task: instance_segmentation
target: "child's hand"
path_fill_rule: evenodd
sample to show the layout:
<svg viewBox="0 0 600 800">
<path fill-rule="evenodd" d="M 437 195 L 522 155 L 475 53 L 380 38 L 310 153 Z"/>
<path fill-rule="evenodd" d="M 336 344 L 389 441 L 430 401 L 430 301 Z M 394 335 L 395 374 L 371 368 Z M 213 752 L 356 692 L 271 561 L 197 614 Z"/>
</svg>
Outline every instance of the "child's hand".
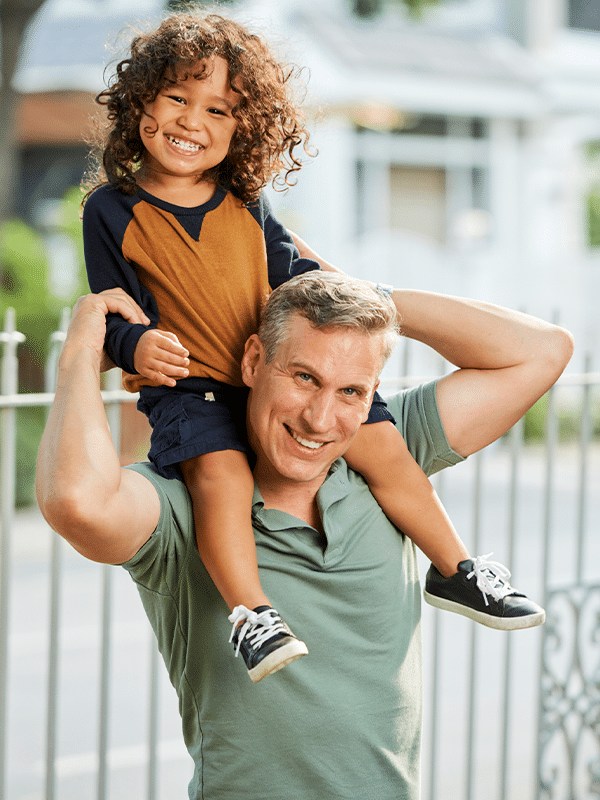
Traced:
<svg viewBox="0 0 600 800">
<path fill-rule="evenodd" d="M 152 329 L 143 333 L 136 346 L 134 353 L 134 366 L 139 374 L 158 382 L 158 384 L 173 387 L 177 384 L 175 379 L 188 377 L 189 352 L 180 344 L 176 335 L 170 332 Z"/>
</svg>

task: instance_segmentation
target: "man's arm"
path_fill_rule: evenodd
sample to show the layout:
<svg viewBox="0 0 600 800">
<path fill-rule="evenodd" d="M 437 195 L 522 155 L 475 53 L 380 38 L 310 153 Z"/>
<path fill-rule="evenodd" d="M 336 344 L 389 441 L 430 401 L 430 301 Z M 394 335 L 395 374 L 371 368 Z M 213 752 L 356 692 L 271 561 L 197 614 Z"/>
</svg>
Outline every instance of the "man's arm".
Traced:
<svg viewBox="0 0 600 800">
<path fill-rule="evenodd" d="M 570 360 L 573 350 L 573 339 L 568 331 L 534 317 L 478 301 L 410 290 L 394 290 L 392 297 L 398 310 L 403 335 L 427 344 L 459 369 L 439 381 L 437 387 L 437 401 L 444 429 L 451 447 L 461 456 L 468 456 L 494 441 L 512 427 L 535 402 L 556 382 Z"/>
<path fill-rule="evenodd" d="M 437 400 L 442 422 L 450 445 L 459 455 L 468 456 L 494 441 L 508 431 L 538 399 L 554 384 L 565 368 L 573 354 L 573 339 L 568 331 L 531 316 L 481 302 L 420 291 L 398 289 L 393 291 L 392 298 L 398 310 L 402 333 L 431 347 L 460 369 L 438 381 Z M 291 233 L 302 256 L 317 260 L 323 268 L 341 272 L 321 259 L 303 240 Z"/>
<path fill-rule="evenodd" d="M 148 480 L 136 472 L 122 469 L 112 441 L 100 392 L 100 371 L 105 364 L 103 351 L 107 312 L 115 312 L 132 322 L 142 322 L 141 308 L 119 289 L 79 298 L 61 354 L 56 394 L 41 442 L 37 462 L 36 490 L 39 506 L 47 522 L 77 550 L 89 559 L 105 563 L 121 563 L 132 557 L 153 533 L 159 519 L 160 503 L 156 490 Z"/>
</svg>

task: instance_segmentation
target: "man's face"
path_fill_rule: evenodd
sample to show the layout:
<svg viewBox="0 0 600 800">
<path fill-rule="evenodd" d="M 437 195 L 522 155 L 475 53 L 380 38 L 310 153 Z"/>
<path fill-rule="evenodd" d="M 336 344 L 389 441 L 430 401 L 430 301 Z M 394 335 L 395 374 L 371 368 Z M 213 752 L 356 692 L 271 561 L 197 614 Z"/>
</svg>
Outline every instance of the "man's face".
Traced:
<svg viewBox="0 0 600 800">
<path fill-rule="evenodd" d="M 347 329 L 316 329 L 303 317 L 294 314 L 287 338 L 279 347 L 273 360 L 267 364 L 262 344 L 255 334 L 248 341 L 242 365 L 243 380 L 251 389 L 248 413 L 249 438 L 257 456 L 256 478 L 297 483 L 315 483 L 315 490 L 321 485 L 332 463 L 346 451 L 368 414 L 373 394 L 377 386 L 382 354 L 382 338 Z"/>
</svg>

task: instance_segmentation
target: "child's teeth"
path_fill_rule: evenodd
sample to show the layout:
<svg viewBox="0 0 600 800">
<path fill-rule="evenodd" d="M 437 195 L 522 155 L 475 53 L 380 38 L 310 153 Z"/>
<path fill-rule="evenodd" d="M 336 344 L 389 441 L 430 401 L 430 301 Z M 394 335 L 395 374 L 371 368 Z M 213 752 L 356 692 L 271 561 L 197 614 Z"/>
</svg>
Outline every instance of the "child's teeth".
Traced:
<svg viewBox="0 0 600 800">
<path fill-rule="evenodd" d="M 201 146 L 196 144 L 181 141 L 173 137 L 170 137 L 170 141 L 176 145 L 184 149 L 192 151 L 199 150 L 201 149 Z"/>
</svg>

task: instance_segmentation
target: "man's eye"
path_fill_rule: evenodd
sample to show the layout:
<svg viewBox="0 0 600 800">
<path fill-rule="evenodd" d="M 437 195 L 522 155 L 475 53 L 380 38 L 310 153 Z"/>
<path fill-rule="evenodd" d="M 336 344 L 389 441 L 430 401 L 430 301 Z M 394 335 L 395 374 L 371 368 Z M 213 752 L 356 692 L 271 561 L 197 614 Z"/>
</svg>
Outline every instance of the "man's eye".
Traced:
<svg viewBox="0 0 600 800">
<path fill-rule="evenodd" d="M 310 375 L 306 373 L 298 373 L 297 377 L 302 381 L 304 382 L 308 382 L 312 379 Z"/>
<path fill-rule="evenodd" d="M 349 387 L 346 388 L 342 390 L 345 396 L 352 397 L 357 395 L 358 394 L 356 389 Z"/>
</svg>

